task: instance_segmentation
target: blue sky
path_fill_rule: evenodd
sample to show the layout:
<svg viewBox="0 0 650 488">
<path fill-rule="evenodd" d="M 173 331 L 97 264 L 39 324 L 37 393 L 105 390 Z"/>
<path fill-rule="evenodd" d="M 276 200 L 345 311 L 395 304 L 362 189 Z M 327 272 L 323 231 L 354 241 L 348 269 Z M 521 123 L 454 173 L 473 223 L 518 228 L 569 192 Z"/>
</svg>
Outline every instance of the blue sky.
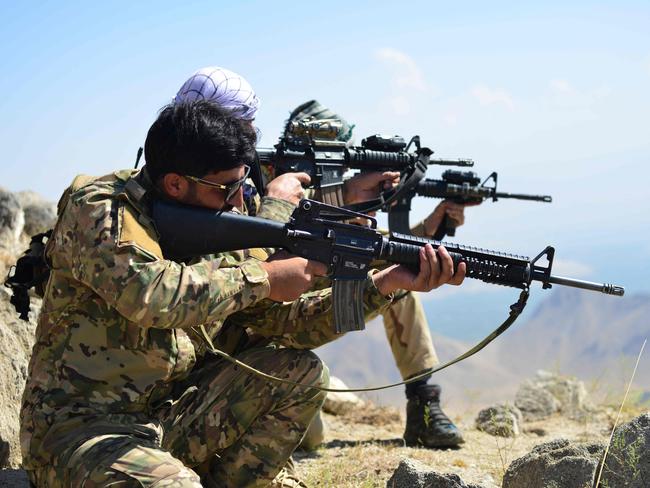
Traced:
<svg viewBox="0 0 650 488">
<path fill-rule="evenodd" d="M 530 255 L 550 244 L 557 246 L 558 272 L 627 285 L 630 292 L 650 291 L 646 274 L 650 271 L 650 207 L 648 203 L 650 171 L 650 4 L 646 2 L 546 2 L 536 5 L 513 2 L 332 2 L 323 5 L 259 2 L 109 2 L 1 2 L 0 61 L 0 109 L 4 122 L 0 131 L 2 185 L 11 190 L 32 189 L 54 200 L 77 173 L 100 174 L 131 165 L 157 112 L 194 70 L 207 65 L 221 65 L 245 75 L 263 101 L 257 120 L 264 147 L 274 144 L 289 110 L 304 101 L 315 97 L 356 124 L 357 140 L 377 132 L 419 136 L 441 157 L 471 157 L 481 177 L 498 170 L 503 191 L 552 194 L 552 205 L 503 201 L 468 210 L 468 225 L 458 231 L 457 239 L 465 243 Z M 437 201 L 417 200 L 414 215 L 422 218 Z M 492 300 L 482 287 L 473 288 L 485 303 Z M 439 177 L 441 171 L 432 167 L 429 177 Z"/>
</svg>

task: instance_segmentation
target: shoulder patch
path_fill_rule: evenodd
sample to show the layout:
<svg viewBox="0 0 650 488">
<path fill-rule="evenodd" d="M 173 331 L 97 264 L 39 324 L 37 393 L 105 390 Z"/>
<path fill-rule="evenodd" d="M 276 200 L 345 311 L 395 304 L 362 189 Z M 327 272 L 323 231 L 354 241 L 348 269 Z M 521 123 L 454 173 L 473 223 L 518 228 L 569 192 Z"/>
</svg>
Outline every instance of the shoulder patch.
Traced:
<svg viewBox="0 0 650 488">
<path fill-rule="evenodd" d="M 129 205 L 122 205 L 119 212 L 120 217 L 120 230 L 118 246 L 126 246 L 130 245 L 135 246 L 158 259 L 163 259 L 163 254 L 155 234 L 153 230 L 144 226 L 137 218 L 135 210 Z"/>
</svg>

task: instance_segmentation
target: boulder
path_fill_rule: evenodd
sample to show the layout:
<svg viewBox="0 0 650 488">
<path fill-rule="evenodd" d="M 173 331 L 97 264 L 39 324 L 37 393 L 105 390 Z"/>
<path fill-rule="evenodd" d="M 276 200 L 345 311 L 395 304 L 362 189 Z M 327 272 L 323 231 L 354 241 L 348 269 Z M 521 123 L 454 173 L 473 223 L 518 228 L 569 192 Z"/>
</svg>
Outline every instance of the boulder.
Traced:
<svg viewBox="0 0 650 488">
<path fill-rule="evenodd" d="M 27 376 L 27 370 L 35 333 L 36 321 L 41 301 L 33 296 L 31 311 L 29 315 L 29 322 L 20 320 L 14 308 L 9 302 L 9 294 L 4 287 L 0 287 L 0 351 L 0 407 L 0 438 L 3 442 L 3 453 L 1 467 L 19 467 L 21 459 L 18 435 L 19 427 L 19 412 L 22 393 Z"/>
<path fill-rule="evenodd" d="M 592 488 L 597 470 L 604 448 L 603 444 L 573 444 L 565 439 L 559 439 L 536 446 L 530 453 L 513 461 L 506 471 L 503 481 L 502 488 Z"/>
<path fill-rule="evenodd" d="M 0 274 L 3 279 L 9 266 L 13 264 L 23 245 L 20 238 L 24 227 L 24 213 L 19 201 L 14 194 L 5 190 L 0 187 Z"/>
<path fill-rule="evenodd" d="M 386 488 L 483 488 L 479 485 L 465 483 L 457 474 L 440 474 L 432 470 L 427 466 L 420 462 L 412 459 L 402 459 L 391 477 L 387 482 Z"/>
<path fill-rule="evenodd" d="M 299 446 L 302 449 L 310 451 L 315 449 L 322 444 L 328 431 L 328 428 L 320 410 L 318 412 L 310 424 Z"/>
<path fill-rule="evenodd" d="M 532 421 L 544 419 L 559 411 L 560 407 L 560 402 L 549 391 L 529 380 L 525 380 L 520 386 L 515 396 L 515 405 L 521 412 L 525 421 Z"/>
<path fill-rule="evenodd" d="M 559 401 L 560 405 L 559 409 L 562 414 L 575 419 L 581 419 L 586 414 L 594 410 L 594 407 L 587 401 L 587 390 L 583 382 L 573 377 L 554 374 L 546 371 L 540 370 L 533 381 L 535 385 L 542 388 L 550 393 Z"/>
<path fill-rule="evenodd" d="M 507 404 L 499 404 L 482 410 L 478 414 L 476 420 L 476 428 L 493 436 L 508 437 L 514 437 L 520 434 L 520 426 L 523 421 L 522 413 L 517 407 Z"/>
<path fill-rule="evenodd" d="M 641 488 L 650 486 L 650 413 L 646 413 L 617 428 L 615 432 L 606 458 L 600 485 L 608 488 Z"/>
<path fill-rule="evenodd" d="M 525 421 L 541 420 L 548 417 L 554 413 L 559 412 L 566 416 L 575 420 L 582 420 L 588 413 L 592 413 L 596 410 L 588 401 L 586 388 L 583 382 L 573 377 L 560 375 L 540 370 L 532 380 L 528 380 L 521 384 L 515 398 L 515 404 L 521 411 Z"/>
<path fill-rule="evenodd" d="M 24 212 L 24 226 L 23 233 L 28 237 L 38 233 L 44 232 L 53 227 L 56 220 L 56 206 L 54 203 L 47 201 L 35 192 L 26 191 L 15 194 Z"/>
<path fill-rule="evenodd" d="M 351 392 L 329 392 L 326 397 L 323 407 L 323 410 L 328 413 L 335 415 L 342 415 L 356 408 L 362 408 L 366 403 L 357 396 L 357 395 Z M 345 389 L 349 388 L 343 381 L 336 377 L 332 376 L 330 379 L 330 388 L 341 389 Z"/>
</svg>

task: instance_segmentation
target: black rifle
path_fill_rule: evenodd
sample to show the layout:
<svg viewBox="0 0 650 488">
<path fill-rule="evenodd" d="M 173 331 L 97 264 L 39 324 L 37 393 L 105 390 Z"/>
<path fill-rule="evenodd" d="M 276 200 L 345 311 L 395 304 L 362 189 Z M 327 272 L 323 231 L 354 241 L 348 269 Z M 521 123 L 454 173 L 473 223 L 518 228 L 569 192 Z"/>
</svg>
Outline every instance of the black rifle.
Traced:
<svg viewBox="0 0 650 488">
<path fill-rule="evenodd" d="M 369 212 L 387 206 L 398 199 L 424 178 L 428 165 L 436 165 L 473 166 L 473 161 L 468 159 L 448 160 L 431 158 L 433 150 L 421 146 L 419 136 L 414 136 L 408 144 L 399 136 L 388 137 L 376 135 L 364 139 L 359 147 L 347 147 L 345 142 L 335 140 L 342 125 L 339 120 L 330 119 L 323 120 L 307 120 L 288 123 L 286 134 L 274 148 L 258 148 L 257 152 L 260 165 L 273 166 L 276 176 L 289 172 L 306 172 L 312 179 L 312 186 L 321 192 L 320 198 L 323 202 L 338 206 L 343 206 L 341 194 L 344 173 L 349 169 L 357 169 L 363 171 L 400 171 L 401 177 L 399 185 L 394 189 L 383 191 L 378 199 L 350 206 L 354 211 Z"/>
<path fill-rule="evenodd" d="M 486 199 L 496 201 L 500 198 L 504 198 L 546 202 L 551 202 L 553 197 L 546 195 L 534 195 L 507 193 L 497 191 L 497 173 L 493 172 L 482 182 L 475 172 L 468 171 L 446 170 L 440 180 L 432 179 L 421 180 L 408 191 L 403 192 L 395 205 L 384 207 L 389 211 L 388 221 L 391 232 L 410 234 L 409 214 L 413 197 L 420 196 L 445 199 L 449 199 L 457 203 L 479 203 Z M 440 240 L 446 235 L 454 237 L 456 226 L 453 220 L 445 216 L 440 226 L 434 235 L 434 239 Z M 492 184 L 488 185 L 491 180 Z"/>
<path fill-rule="evenodd" d="M 284 248 L 292 254 L 325 263 L 333 283 L 334 320 L 337 333 L 364 329 L 364 321 L 362 301 L 363 285 L 372 261 L 379 260 L 406 265 L 417 272 L 420 263 L 419 250 L 428 242 L 435 248 L 444 245 L 450 253 L 456 266 L 461 262 L 466 262 L 468 277 L 490 283 L 519 288 L 526 293 L 532 281 L 540 281 L 545 289 L 557 284 L 597 291 L 607 294 L 623 296 L 623 287 L 565 278 L 551 275 L 555 248 L 549 246 L 532 260 L 527 257 L 399 234 L 386 237 L 376 230 L 376 220 L 365 215 L 310 200 L 302 200 L 286 224 L 260 218 L 239 215 L 155 200 L 153 204 L 153 216 L 164 255 L 168 258 L 181 259 L 221 252 L 262 247 Z M 345 219 L 366 218 L 372 223 L 369 227 L 345 223 Z M 549 263 L 545 266 L 538 264 L 543 257 Z"/>
</svg>

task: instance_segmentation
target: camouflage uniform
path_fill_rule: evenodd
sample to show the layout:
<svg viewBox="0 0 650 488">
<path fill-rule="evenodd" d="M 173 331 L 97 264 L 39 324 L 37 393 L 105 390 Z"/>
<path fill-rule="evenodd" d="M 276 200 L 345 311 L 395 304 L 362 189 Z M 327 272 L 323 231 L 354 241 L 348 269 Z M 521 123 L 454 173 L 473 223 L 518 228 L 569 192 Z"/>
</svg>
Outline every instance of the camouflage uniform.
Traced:
<svg viewBox="0 0 650 488">
<path fill-rule="evenodd" d="M 320 290 L 291 303 L 266 303 L 270 287 L 265 269 L 246 253 L 227 253 L 185 264 L 164 259 L 145 205 L 129 189 L 147 187 L 146 179 L 127 170 L 72 186 L 59 203 L 59 218 L 46 252 L 52 268 L 40 316 L 21 410 L 21 443 L 24 465 L 35 486 L 130 486 L 191 487 L 208 486 L 265 486 L 283 467 L 325 397 L 319 390 L 269 383 L 195 347 L 199 343 L 194 327 L 202 323 L 219 344 L 235 344 L 226 335 L 236 330 L 245 340 L 230 348 L 237 358 L 271 374 L 310 385 L 327 385 L 327 369 L 313 353 L 299 349 L 334 339 L 330 324 L 331 292 Z M 377 310 L 388 304 L 368 278 L 364 295 L 366 310 Z M 260 213 L 286 220 L 290 209 L 270 200 L 267 212 L 263 203 Z M 255 320 L 247 322 L 246 313 L 236 314 L 247 307 L 256 310 Z M 223 328 L 224 318 L 231 316 L 231 325 Z"/>
</svg>

